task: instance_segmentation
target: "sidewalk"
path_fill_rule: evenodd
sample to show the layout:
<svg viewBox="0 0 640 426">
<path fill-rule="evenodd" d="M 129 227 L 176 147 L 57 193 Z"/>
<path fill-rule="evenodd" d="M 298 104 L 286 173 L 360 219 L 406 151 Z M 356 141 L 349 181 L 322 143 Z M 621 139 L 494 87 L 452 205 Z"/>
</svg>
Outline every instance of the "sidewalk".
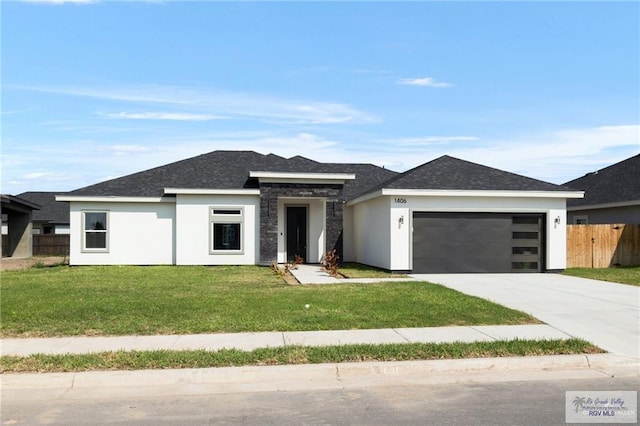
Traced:
<svg viewBox="0 0 640 426">
<path fill-rule="evenodd" d="M 350 344 L 421 343 L 470 342 L 479 341 L 511 340 L 516 338 L 537 340 L 550 339 L 568 339 L 573 337 L 545 324 L 528 325 L 439 327 L 349 330 L 307 331 L 244 333 L 229 333 L 186 335 L 128 336 L 90 337 L 83 336 L 52 338 L 6 338 L 1 340 L 1 355 L 6 356 L 26 356 L 37 353 L 54 354 L 77 354 L 108 351 L 189 350 L 216 350 L 231 348 L 247 351 L 263 347 L 280 347 L 290 345 L 313 346 L 326 346 Z"/>
</svg>

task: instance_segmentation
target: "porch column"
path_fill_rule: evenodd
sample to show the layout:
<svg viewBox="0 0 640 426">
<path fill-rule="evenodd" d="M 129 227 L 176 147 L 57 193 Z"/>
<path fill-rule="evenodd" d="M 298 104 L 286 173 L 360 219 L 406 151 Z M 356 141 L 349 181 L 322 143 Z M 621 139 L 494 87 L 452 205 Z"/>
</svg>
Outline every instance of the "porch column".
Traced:
<svg viewBox="0 0 640 426">
<path fill-rule="evenodd" d="M 261 188 L 260 201 L 260 260 L 259 264 L 263 266 L 268 266 L 277 261 L 278 240 L 277 213 L 277 193 L 274 192 L 267 186 Z"/>
<path fill-rule="evenodd" d="M 8 253 L 3 253 L 2 256 L 21 258 L 32 257 L 32 242 L 33 238 L 32 233 L 32 215 L 30 211 L 25 213 L 11 212 L 8 215 Z"/>
<path fill-rule="evenodd" d="M 335 250 L 341 264 L 343 260 L 343 202 L 338 198 L 331 198 L 326 200 L 326 253 Z"/>
</svg>

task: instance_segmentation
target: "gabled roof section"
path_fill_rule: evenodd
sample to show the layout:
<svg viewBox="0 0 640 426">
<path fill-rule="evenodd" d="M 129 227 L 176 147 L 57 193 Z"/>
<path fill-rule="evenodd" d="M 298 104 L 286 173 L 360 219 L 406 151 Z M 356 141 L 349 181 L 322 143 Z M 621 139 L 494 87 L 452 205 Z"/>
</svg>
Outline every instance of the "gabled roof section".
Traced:
<svg viewBox="0 0 640 426">
<path fill-rule="evenodd" d="M 258 179 L 249 177 L 251 171 L 294 173 L 334 173 L 355 174 L 357 178 L 344 184 L 344 198 L 348 199 L 359 194 L 397 174 L 398 173 L 369 164 L 320 163 L 297 155 L 289 159 L 272 154 L 265 155 L 250 151 L 214 151 L 209 153 L 89 186 L 71 192 L 66 195 L 73 196 L 157 197 L 163 197 L 165 188 L 202 189 L 258 189 Z"/>
<path fill-rule="evenodd" d="M 31 211 L 39 209 L 41 206 L 38 204 L 22 198 L 18 196 L 15 196 L 7 194 L 0 194 L 0 202 L 2 205 L 2 209 L 10 210 L 15 211 Z"/>
<path fill-rule="evenodd" d="M 583 199 L 568 200 L 567 204 L 569 207 L 634 202 L 640 203 L 640 153 L 625 160 L 579 178 L 575 179 L 564 184 L 565 185 L 572 188 L 585 191 L 585 195 Z"/>
<path fill-rule="evenodd" d="M 570 191 L 570 188 L 542 181 L 470 162 L 445 155 L 401 174 L 380 185 L 374 189 L 418 189 L 441 190 L 454 190 L 523 191 Z"/>
<path fill-rule="evenodd" d="M 45 221 L 54 224 L 69 224 L 70 222 L 69 204 L 66 202 L 57 202 L 54 196 L 64 194 L 60 192 L 29 191 L 18 195 L 18 197 L 40 206 L 40 210 L 35 210 L 32 215 L 32 220 L 37 221 Z"/>
</svg>

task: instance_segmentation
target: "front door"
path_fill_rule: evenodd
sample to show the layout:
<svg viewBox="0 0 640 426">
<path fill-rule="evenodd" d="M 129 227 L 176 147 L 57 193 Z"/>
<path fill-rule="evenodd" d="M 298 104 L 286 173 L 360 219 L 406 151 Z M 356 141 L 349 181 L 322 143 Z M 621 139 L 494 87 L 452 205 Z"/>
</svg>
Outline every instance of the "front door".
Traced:
<svg viewBox="0 0 640 426">
<path fill-rule="evenodd" d="M 303 206 L 287 206 L 286 211 L 286 236 L 287 258 L 287 262 L 293 263 L 296 255 L 299 256 L 306 261 L 307 255 L 307 208 Z"/>
</svg>

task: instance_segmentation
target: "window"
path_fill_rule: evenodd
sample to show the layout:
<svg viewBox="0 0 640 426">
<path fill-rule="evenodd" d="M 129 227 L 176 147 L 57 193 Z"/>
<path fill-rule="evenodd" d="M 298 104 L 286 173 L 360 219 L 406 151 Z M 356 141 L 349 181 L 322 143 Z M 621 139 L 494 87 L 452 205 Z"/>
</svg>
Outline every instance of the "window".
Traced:
<svg viewBox="0 0 640 426">
<path fill-rule="evenodd" d="M 104 211 L 100 212 L 83 212 L 83 226 L 84 230 L 83 239 L 83 250 L 91 252 L 104 252 L 108 251 L 108 212 Z"/>
<path fill-rule="evenodd" d="M 244 216 L 242 208 L 234 207 L 211 207 L 210 212 L 211 236 L 210 254 L 230 253 L 237 254 L 242 253 L 243 249 L 242 238 Z"/>
<path fill-rule="evenodd" d="M 574 224 L 583 225 L 587 225 L 588 223 L 588 217 L 587 215 L 584 215 L 580 216 L 574 216 L 573 221 L 574 219 Z"/>
</svg>

